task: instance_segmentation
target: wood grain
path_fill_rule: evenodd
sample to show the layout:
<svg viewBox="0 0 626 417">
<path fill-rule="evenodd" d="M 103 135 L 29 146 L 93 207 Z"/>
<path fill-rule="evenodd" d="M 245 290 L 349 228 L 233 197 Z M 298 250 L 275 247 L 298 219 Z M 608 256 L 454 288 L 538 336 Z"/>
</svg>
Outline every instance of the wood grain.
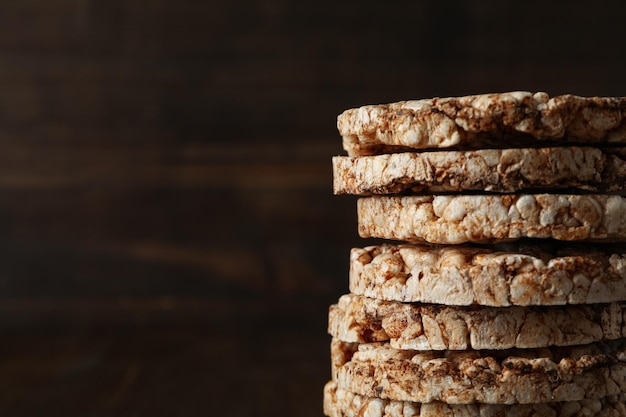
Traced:
<svg viewBox="0 0 626 417">
<path fill-rule="evenodd" d="M 310 329 L 291 332 L 284 330 L 255 331 L 248 324 L 240 334 L 203 326 L 179 325 L 100 327 L 83 328 L 80 332 L 58 330 L 45 332 L 27 331 L 5 333 L 7 340 L 0 348 L 0 367 L 3 377 L 0 381 L 0 411 L 5 415 L 79 415 L 100 416 L 133 414 L 174 415 L 218 414 L 244 415 L 287 415 L 320 416 L 321 388 L 328 378 L 329 361 L 328 341 L 315 335 Z M 293 349 L 292 340 L 299 340 L 301 347 Z M 260 350 L 249 349 L 251 345 L 262 346 Z"/>
</svg>

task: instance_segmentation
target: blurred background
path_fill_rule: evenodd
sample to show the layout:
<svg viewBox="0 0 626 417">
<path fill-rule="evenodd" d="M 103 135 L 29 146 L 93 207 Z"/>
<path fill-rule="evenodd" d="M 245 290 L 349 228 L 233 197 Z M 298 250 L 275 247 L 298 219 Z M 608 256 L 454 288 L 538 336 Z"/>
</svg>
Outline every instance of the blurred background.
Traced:
<svg viewBox="0 0 626 417">
<path fill-rule="evenodd" d="M 9 0 L 0 2 L 0 332 L 0 416 L 322 416 L 322 386 L 330 376 L 327 307 L 347 291 L 349 248 L 369 243 L 357 237 L 354 197 L 332 195 L 331 156 L 343 153 L 335 117 L 346 108 L 405 99 L 517 90 L 545 91 L 551 94 L 626 95 L 623 23 L 626 2 L 576 0 L 565 3 L 486 1 L 407 2 L 250 0 Z"/>
</svg>

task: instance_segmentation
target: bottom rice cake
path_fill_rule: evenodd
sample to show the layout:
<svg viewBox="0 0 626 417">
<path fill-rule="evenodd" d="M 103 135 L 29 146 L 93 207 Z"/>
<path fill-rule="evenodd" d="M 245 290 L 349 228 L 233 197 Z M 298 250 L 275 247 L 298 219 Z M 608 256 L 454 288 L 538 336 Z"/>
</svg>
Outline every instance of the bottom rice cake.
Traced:
<svg viewBox="0 0 626 417">
<path fill-rule="evenodd" d="M 343 342 L 333 338 L 331 345 L 331 358 L 333 379 L 339 387 L 347 391 L 370 397 L 422 403 L 440 401 L 450 404 L 523 404 L 597 399 L 626 392 L 626 340 L 603 342 L 579 346 L 535 349 L 515 349 L 499 351 L 418 351 L 393 349 L 388 343 L 359 344 Z"/>
<path fill-rule="evenodd" d="M 329 381 L 324 388 L 324 394 L 323 407 L 325 415 L 331 417 L 626 417 L 626 393 L 597 399 L 529 404 L 502 405 L 498 404 L 447 404 L 442 402 L 420 403 L 405 401 L 397 401 L 359 395 L 340 389 L 334 381 Z"/>
</svg>

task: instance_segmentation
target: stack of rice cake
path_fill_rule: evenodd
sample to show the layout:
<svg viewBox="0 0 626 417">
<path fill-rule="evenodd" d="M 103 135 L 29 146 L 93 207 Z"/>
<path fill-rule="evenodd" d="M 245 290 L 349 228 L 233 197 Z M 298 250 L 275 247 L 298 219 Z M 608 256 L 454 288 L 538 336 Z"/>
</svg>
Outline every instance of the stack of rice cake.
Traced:
<svg viewBox="0 0 626 417">
<path fill-rule="evenodd" d="M 350 292 L 329 309 L 332 379 L 324 388 L 324 413 L 330 417 L 489 416 L 626 416 L 626 245 L 626 166 L 626 98 L 586 98 L 570 95 L 549 98 L 545 93 L 514 92 L 452 98 L 411 101 L 349 109 L 337 118 L 347 156 L 333 157 L 334 193 L 358 195 L 358 228 L 360 236 L 388 239 L 379 245 L 353 249 L 350 255 Z"/>
</svg>

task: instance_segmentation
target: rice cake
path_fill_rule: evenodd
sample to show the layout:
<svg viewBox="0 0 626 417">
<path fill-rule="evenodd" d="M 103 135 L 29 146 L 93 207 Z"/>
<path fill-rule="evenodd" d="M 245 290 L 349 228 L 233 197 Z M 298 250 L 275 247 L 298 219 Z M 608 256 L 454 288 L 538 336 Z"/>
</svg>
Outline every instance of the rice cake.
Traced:
<svg viewBox="0 0 626 417">
<path fill-rule="evenodd" d="M 346 110 L 337 117 L 337 127 L 343 139 L 343 147 L 350 156 L 369 155 L 407 150 L 458 147 L 481 148 L 520 145 L 525 147 L 550 143 L 568 144 L 575 143 L 626 143 L 626 127 L 624 121 L 626 109 L 626 97 L 582 97 L 574 95 L 563 95 L 550 98 L 544 91 L 535 93 L 519 91 L 455 97 L 400 101 L 395 103 L 365 106 Z"/>
<path fill-rule="evenodd" d="M 527 307 L 486 307 L 482 306 L 462 307 L 405 303 L 379 300 L 347 293 L 340 297 L 338 303 L 330 306 L 328 330 L 331 336 L 345 342 L 369 343 L 374 342 L 388 342 L 392 348 L 411 350 L 457 350 L 476 349 L 497 350 L 515 348 L 539 348 L 555 346 L 571 346 L 626 337 L 626 304 L 618 303 L 571 306 Z"/>
<path fill-rule="evenodd" d="M 483 243 L 516 240 L 522 238 L 548 238 L 571 241 L 587 240 L 626 241 L 626 198 L 616 195 L 569 195 L 547 194 L 524 194 L 520 195 L 455 195 L 419 196 L 382 196 L 362 197 L 357 201 L 358 229 L 360 236 L 364 238 L 372 237 L 417 243 L 458 244 L 468 242 Z"/>
<path fill-rule="evenodd" d="M 356 157 L 336 156 L 332 158 L 333 172 L 333 190 L 335 194 L 347 194 L 360 195 L 410 193 L 427 194 L 470 190 L 509 193 L 522 191 L 547 189 L 551 190 L 576 189 L 588 192 L 607 192 L 622 191 L 626 189 L 626 148 L 603 149 L 587 147 L 553 147 L 547 148 L 490 149 L 464 151 L 415 152 Z"/>
<path fill-rule="evenodd" d="M 626 394 L 622 394 L 598 399 L 530 404 L 501 405 L 495 404 L 447 404 L 442 402 L 420 403 L 404 401 L 397 401 L 364 396 L 346 391 L 338 387 L 334 381 L 329 381 L 324 388 L 323 410 L 325 415 L 331 417 L 489 417 L 626 417 Z"/>
<path fill-rule="evenodd" d="M 467 246 L 450 246 L 434 247 L 423 245 L 401 244 L 397 245 L 385 244 L 352 249 L 350 253 L 349 288 L 352 293 L 383 300 L 458 305 L 512 306 L 584 304 L 626 301 L 626 247 L 612 245 L 608 247 L 583 245 L 559 247 L 555 245 L 535 245 L 511 243 L 488 248 Z"/>
</svg>

